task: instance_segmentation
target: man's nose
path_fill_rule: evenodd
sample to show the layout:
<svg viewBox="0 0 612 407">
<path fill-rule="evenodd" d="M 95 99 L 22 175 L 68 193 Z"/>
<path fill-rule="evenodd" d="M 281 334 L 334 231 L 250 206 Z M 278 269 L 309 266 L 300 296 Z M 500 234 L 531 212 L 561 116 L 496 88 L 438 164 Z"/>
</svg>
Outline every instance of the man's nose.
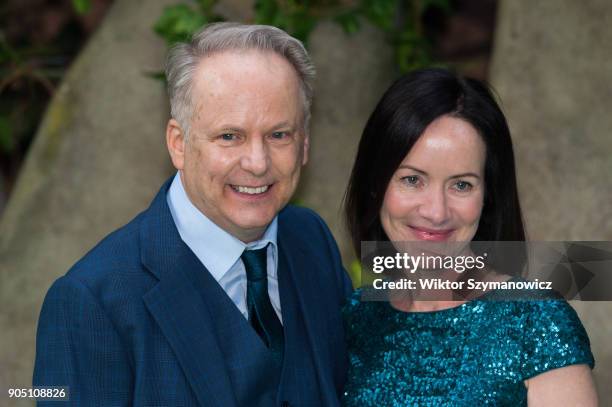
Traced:
<svg viewBox="0 0 612 407">
<path fill-rule="evenodd" d="M 263 137 L 252 137 L 246 145 L 244 153 L 241 159 L 241 165 L 243 169 L 257 176 L 263 175 L 268 171 L 270 160 L 268 149 Z"/>
<path fill-rule="evenodd" d="M 424 218 L 430 222 L 433 226 L 437 226 L 441 225 L 449 219 L 449 211 L 446 193 L 445 193 L 444 188 L 436 188 L 432 187 L 427 191 L 425 191 L 418 209 L 419 214 Z"/>
</svg>

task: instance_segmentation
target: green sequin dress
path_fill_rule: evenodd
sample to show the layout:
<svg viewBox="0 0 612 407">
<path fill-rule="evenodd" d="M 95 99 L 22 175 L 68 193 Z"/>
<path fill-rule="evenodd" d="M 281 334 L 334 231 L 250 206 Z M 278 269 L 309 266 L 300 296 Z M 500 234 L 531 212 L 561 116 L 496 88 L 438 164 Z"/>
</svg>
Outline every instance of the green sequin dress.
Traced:
<svg viewBox="0 0 612 407">
<path fill-rule="evenodd" d="M 576 313 L 567 302 L 561 299 L 525 300 L 499 300 L 499 292 L 491 291 L 479 299 L 465 303 L 457 307 L 433 312 L 400 312 L 386 302 L 361 302 L 358 289 L 343 310 L 350 362 L 349 375 L 343 398 L 343 406 L 478 406 L 482 405 L 503 406 L 527 406 L 527 391 L 523 381 L 549 370 L 574 364 L 594 365 L 588 337 Z"/>
</svg>

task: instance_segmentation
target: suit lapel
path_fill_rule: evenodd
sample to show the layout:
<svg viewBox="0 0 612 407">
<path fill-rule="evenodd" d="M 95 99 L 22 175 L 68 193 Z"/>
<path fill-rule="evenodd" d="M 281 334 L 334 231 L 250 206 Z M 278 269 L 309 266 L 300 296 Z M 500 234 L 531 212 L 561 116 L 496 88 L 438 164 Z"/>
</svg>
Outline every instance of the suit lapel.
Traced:
<svg viewBox="0 0 612 407">
<path fill-rule="evenodd" d="M 206 283 L 201 274 L 207 272 L 197 258 L 182 241 L 172 219 L 166 200 L 166 192 L 170 184 L 170 180 L 162 188 L 144 217 L 141 229 L 141 260 L 145 267 L 159 279 L 159 283 L 143 297 L 147 307 L 158 324 L 173 350 L 185 375 L 201 405 L 223 407 L 236 405 L 230 381 L 215 332 L 213 330 L 212 317 L 203 297 L 207 290 Z"/>
</svg>

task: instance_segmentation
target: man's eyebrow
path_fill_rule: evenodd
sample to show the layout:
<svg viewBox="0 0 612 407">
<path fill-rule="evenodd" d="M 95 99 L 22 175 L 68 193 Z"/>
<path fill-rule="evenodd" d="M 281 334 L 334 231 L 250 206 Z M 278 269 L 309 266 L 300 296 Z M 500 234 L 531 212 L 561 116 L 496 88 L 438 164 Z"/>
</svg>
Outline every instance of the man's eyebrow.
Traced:
<svg viewBox="0 0 612 407">
<path fill-rule="evenodd" d="M 244 133 L 247 131 L 240 127 L 234 125 L 228 124 L 221 124 L 223 125 L 215 126 L 213 133 L 218 134 L 221 132 L 227 132 Z M 294 125 L 288 121 L 283 121 L 269 127 L 270 131 L 285 127 L 293 129 Z"/>
<path fill-rule="evenodd" d="M 240 133 L 244 132 L 244 129 L 231 125 L 223 125 L 216 127 L 216 130 L 214 130 L 214 133 L 227 132 L 231 132 Z"/>
<path fill-rule="evenodd" d="M 287 121 L 283 121 L 281 122 L 276 124 L 270 127 L 270 129 L 277 129 L 281 128 L 286 127 L 293 129 L 293 124 Z"/>
</svg>

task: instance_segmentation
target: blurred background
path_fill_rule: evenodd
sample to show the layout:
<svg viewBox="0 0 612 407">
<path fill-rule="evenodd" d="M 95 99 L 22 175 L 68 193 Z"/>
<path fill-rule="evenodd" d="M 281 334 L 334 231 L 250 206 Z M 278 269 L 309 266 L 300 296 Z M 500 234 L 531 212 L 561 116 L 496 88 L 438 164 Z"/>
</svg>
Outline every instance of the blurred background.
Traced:
<svg viewBox="0 0 612 407">
<path fill-rule="evenodd" d="M 341 202 L 362 128 L 385 89 L 402 73 L 420 67 L 437 65 L 454 68 L 463 74 L 489 81 L 497 92 L 513 133 L 521 198 L 531 240 L 612 240 L 612 50 L 612 3 L 606 0 L 541 0 L 187 0 L 3 0 L 0 11 L 0 388 L 30 386 L 38 315 L 47 288 L 100 239 L 141 212 L 173 170 L 165 148 L 164 133 L 169 110 L 161 74 L 165 52 L 172 43 L 184 39 L 206 22 L 226 20 L 277 25 L 305 42 L 318 71 L 311 129 L 312 155 L 294 202 L 317 210 L 333 229 L 347 268 L 356 277 L 357 265 L 341 220 Z M 573 302 L 589 334 L 596 361 L 595 376 L 603 406 L 612 404 L 612 305 L 608 302 Z"/>
</svg>

